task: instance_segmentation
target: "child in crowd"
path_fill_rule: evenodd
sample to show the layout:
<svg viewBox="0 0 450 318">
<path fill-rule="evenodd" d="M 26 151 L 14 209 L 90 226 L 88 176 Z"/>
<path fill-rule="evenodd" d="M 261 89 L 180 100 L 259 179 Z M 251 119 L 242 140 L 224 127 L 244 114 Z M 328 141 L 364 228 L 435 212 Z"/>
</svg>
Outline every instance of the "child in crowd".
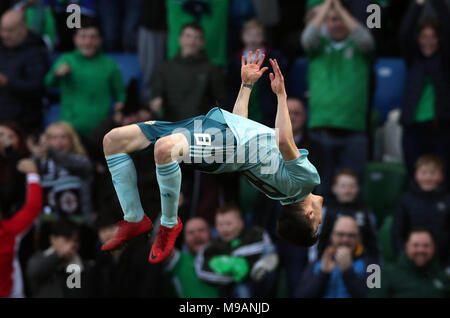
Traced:
<svg viewBox="0 0 450 318">
<path fill-rule="evenodd" d="M 414 179 L 411 183 L 409 190 L 404 194 L 400 200 L 397 211 L 394 217 L 393 229 L 392 233 L 395 251 L 398 253 L 404 249 L 407 235 L 414 227 L 424 227 L 428 228 L 436 239 L 436 246 L 437 254 L 442 265 L 448 265 L 450 252 L 449 236 L 450 222 L 450 195 L 445 191 L 444 184 L 444 179 L 445 173 L 443 160 L 439 157 L 432 155 L 423 155 L 416 160 Z"/>
<path fill-rule="evenodd" d="M 323 219 L 323 223 L 319 240 L 318 247 L 319 256 L 322 254 L 329 242 L 331 232 L 336 220 L 343 216 L 350 216 L 355 219 L 360 231 L 363 245 L 367 250 L 366 252 L 372 257 L 377 259 L 379 255 L 379 251 L 377 243 L 376 230 L 374 217 L 358 199 L 360 191 L 357 175 L 352 171 L 348 169 L 341 169 L 334 177 L 334 181 L 332 187 L 333 198 L 327 200 Z"/>
<path fill-rule="evenodd" d="M 245 229 L 242 214 L 239 208 L 230 205 L 221 207 L 216 213 L 215 224 L 219 237 L 197 254 L 195 267 L 199 278 L 213 284 L 225 286 L 221 290 L 222 296 L 228 296 L 240 298 L 247 298 L 257 296 L 266 296 L 273 284 L 275 278 L 274 271 L 278 264 L 278 256 L 268 235 L 263 229 L 255 227 Z"/>
</svg>

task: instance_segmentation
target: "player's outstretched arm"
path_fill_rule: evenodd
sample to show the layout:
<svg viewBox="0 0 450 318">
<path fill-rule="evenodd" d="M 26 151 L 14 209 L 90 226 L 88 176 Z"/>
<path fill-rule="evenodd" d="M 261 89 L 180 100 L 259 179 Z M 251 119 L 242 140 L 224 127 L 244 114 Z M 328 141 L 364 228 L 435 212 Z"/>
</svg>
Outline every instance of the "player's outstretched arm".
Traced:
<svg viewBox="0 0 450 318">
<path fill-rule="evenodd" d="M 251 62 L 251 58 L 254 52 L 250 51 L 247 57 L 242 56 L 241 73 L 241 78 L 242 82 L 233 110 L 233 114 L 239 115 L 248 118 L 248 105 L 252 87 L 262 75 L 269 67 L 263 67 L 261 70 L 261 66 L 264 60 L 265 56 L 263 53 L 262 55 L 259 49 L 256 51 L 255 58 Z"/>
<path fill-rule="evenodd" d="M 289 115 L 287 104 L 287 96 L 285 88 L 284 79 L 276 59 L 269 59 L 273 69 L 273 73 L 270 73 L 271 86 L 272 90 L 277 96 L 277 101 L 278 101 L 276 118 L 275 123 L 275 127 L 278 132 L 278 142 L 280 151 L 285 161 L 292 161 L 300 156 L 293 137 L 291 121 Z"/>
</svg>

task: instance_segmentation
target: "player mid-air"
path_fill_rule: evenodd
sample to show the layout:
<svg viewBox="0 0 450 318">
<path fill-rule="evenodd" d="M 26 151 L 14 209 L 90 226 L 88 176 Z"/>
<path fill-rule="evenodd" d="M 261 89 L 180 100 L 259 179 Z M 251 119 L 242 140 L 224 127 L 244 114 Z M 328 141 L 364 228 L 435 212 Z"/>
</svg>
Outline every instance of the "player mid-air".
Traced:
<svg viewBox="0 0 450 318">
<path fill-rule="evenodd" d="M 161 205 L 161 224 L 149 255 L 149 262 L 156 263 L 161 262 L 169 256 L 183 225 L 177 215 L 181 181 L 181 173 L 179 163 L 192 164 L 195 169 L 209 173 L 223 173 L 239 171 L 257 188 L 270 198 L 281 201 L 282 209 L 277 224 L 277 231 L 280 236 L 297 245 L 306 247 L 314 244 L 317 240 L 317 230 L 322 218 L 322 197 L 310 193 L 321 182 L 316 169 L 307 159 L 307 150 L 297 149 L 293 137 L 283 76 L 276 60 L 269 59 L 273 70 L 270 76 L 272 90 L 277 96 L 278 105 L 274 129 L 248 119 L 248 105 L 252 87 L 269 67 L 260 68 L 265 57 L 258 49 L 254 57 L 252 52 L 242 58 L 241 78 L 242 84 L 232 112 L 216 107 L 210 110 L 207 114 L 177 122 L 153 121 L 140 123 L 113 129 L 105 135 L 103 143 L 105 155 L 114 186 L 124 214 L 124 220 L 118 223 L 119 228 L 114 237 L 101 246 L 103 251 L 110 251 L 119 248 L 131 239 L 152 229 L 152 222 L 145 214 L 141 205 L 136 180 L 136 172 L 132 159 L 128 154 L 139 151 L 152 152 L 155 158 L 157 181 L 160 189 Z"/>
</svg>

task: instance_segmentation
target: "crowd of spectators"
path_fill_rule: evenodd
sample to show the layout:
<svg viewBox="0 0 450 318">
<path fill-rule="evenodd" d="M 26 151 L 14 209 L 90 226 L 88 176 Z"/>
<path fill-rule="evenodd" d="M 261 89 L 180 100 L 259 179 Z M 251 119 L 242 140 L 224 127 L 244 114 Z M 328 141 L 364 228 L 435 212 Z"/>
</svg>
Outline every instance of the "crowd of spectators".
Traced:
<svg viewBox="0 0 450 318">
<path fill-rule="evenodd" d="M 307 0 L 303 1 L 273 0 L 1 0 L 0 5 L 0 297 L 338 297 L 450 297 L 450 74 L 450 0 Z M 123 215 L 103 156 L 102 137 L 113 128 L 150 120 L 178 121 L 205 113 L 215 105 L 231 111 L 240 83 L 240 57 L 258 49 L 278 61 L 287 81 L 289 111 L 296 147 L 308 149 L 308 157 L 318 170 L 322 183 L 313 192 L 325 197 L 319 241 L 311 248 L 300 248 L 276 236 L 276 224 L 282 205 L 253 190 L 240 174 L 208 175 L 184 166 L 178 214 L 185 226 L 170 257 L 160 265 L 147 263 L 148 252 L 159 225 L 160 205 L 153 155 L 142 151 L 131 155 L 136 167 L 139 192 L 144 211 L 155 225 L 153 233 L 138 238 L 119 250 L 107 254 L 100 251 L 101 245 L 113 236 Z M 403 133 L 399 148 L 406 186 L 402 188 L 388 217 L 367 203 L 368 165 L 375 161 L 373 128 L 382 128 L 372 104 L 375 87 L 374 64 L 380 56 L 401 59 L 407 69 L 398 125 Z M 273 128 L 277 108 L 267 75 L 254 86 L 249 103 L 249 118 Z M 126 82 L 114 54 L 133 55 L 139 66 L 141 75 Z M 369 29 L 366 24 L 370 3 L 380 7 L 381 28 Z M 81 10 L 81 28 L 68 28 L 68 5 L 77 4 Z M 368 265 L 381 266 L 381 288 L 368 288 Z M 67 285 L 70 264 L 79 269 L 82 289 Z M 304 78 L 308 87 L 300 95 L 289 92 L 295 78 Z M 299 57 L 308 63 L 304 74 L 290 74 Z M 58 105 L 58 116 L 48 121 L 49 106 Z"/>
</svg>

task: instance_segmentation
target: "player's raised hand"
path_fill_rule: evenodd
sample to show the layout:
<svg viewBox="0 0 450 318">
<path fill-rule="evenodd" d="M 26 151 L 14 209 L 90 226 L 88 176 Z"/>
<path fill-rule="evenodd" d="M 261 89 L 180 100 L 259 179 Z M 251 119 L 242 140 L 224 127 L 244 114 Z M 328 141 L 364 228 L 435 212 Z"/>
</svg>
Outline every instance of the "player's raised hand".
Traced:
<svg viewBox="0 0 450 318">
<path fill-rule="evenodd" d="M 281 94 L 286 94 L 284 80 L 284 78 L 282 74 L 279 66 L 276 59 L 269 59 L 273 69 L 273 73 L 270 73 L 269 75 L 271 82 L 271 87 L 273 92 L 278 95 Z"/>
<path fill-rule="evenodd" d="M 249 84 L 253 85 L 263 74 L 269 67 L 265 67 L 261 68 L 263 62 L 265 57 L 258 48 L 255 54 L 255 56 L 252 62 L 251 58 L 254 52 L 249 51 L 247 58 L 243 55 L 242 58 L 241 71 L 241 75 L 242 83 Z"/>
</svg>

